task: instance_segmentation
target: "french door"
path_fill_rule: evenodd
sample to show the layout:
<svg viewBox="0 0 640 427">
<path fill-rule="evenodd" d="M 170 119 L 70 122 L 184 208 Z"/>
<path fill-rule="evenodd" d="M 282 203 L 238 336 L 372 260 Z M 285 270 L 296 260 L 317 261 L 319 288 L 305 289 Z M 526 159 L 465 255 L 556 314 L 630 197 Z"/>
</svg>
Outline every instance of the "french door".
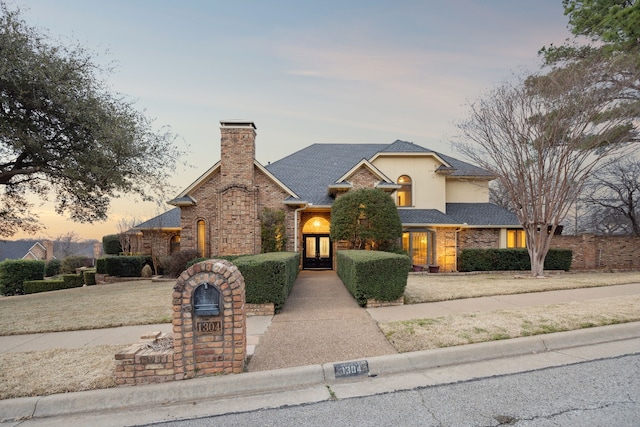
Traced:
<svg viewBox="0 0 640 427">
<path fill-rule="evenodd" d="M 332 269 L 332 251 L 330 238 L 328 234 L 305 234 L 303 237 L 304 244 L 303 253 L 303 269 Z"/>
</svg>

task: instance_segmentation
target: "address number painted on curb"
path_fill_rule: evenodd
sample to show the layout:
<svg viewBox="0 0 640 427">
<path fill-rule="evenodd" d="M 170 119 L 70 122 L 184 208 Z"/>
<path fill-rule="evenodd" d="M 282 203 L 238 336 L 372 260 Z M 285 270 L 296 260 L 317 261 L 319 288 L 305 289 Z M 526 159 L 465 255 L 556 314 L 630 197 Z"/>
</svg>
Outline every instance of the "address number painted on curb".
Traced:
<svg viewBox="0 0 640 427">
<path fill-rule="evenodd" d="M 351 377 L 364 375 L 368 375 L 369 372 L 368 363 L 365 359 L 361 361 L 355 361 L 351 362 L 339 363 L 334 364 L 334 372 L 336 378 L 345 377 Z"/>
</svg>

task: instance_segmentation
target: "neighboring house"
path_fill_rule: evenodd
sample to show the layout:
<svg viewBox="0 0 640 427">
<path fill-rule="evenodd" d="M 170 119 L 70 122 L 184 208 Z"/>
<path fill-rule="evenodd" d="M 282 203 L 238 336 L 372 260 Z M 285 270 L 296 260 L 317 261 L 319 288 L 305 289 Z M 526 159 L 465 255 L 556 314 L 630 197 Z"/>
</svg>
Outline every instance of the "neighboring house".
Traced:
<svg viewBox="0 0 640 427">
<path fill-rule="evenodd" d="M 38 240 L 25 239 L 13 241 L 0 241 L 0 261 L 7 259 L 15 259 L 38 260 L 62 259 L 69 255 L 84 256 L 91 259 L 98 259 L 102 254 L 102 246 L 99 242 L 92 240 L 70 243 L 48 240 Z"/>
<path fill-rule="evenodd" d="M 53 253 L 53 241 L 45 241 L 42 243 L 36 242 L 31 246 L 26 254 L 21 258 L 28 260 L 48 260 L 56 258 Z"/>
<path fill-rule="evenodd" d="M 332 202 L 349 190 L 361 188 L 378 188 L 388 193 L 396 203 L 403 226 L 402 244 L 417 265 L 439 265 L 442 271 L 456 271 L 458 250 L 465 248 L 489 248 L 524 247 L 524 234 L 514 214 L 489 202 L 489 182 L 495 177 L 483 169 L 409 142 L 397 141 L 390 144 L 315 144 L 265 166 L 255 160 L 255 144 L 256 128 L 253 122 L 225 121 L 221 123 L 221 160 L 213 166 L 169 203 L 180 209 L 180 223 L 174 222 L 177 213 L 174 209 L 152 220 L 149 229 L 167 228 L 165 247 L 169 250 L 171 236 L 179 236 L 180 249 L 197 249 L 202 256 L 260 253 L 260 216 L 265 208 L 284 210 L 286 214 L 287 250 L 301 252 L 303 269 L 334 268 L 334 253 L 340 242 L 332 242 L 329 236 Z M 144 234 L 142 223 L 136 228 Z"/>
</svg>

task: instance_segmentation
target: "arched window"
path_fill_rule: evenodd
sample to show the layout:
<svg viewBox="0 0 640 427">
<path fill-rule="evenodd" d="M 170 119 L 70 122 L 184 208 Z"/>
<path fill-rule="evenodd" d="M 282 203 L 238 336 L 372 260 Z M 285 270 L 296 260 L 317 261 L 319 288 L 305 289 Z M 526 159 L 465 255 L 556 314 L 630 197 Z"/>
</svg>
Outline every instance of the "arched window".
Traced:
<svg viewBox="0 0 640 427">
<path fill-rule="evenodd" d="M 198 252 L 201 257 L 206 257 L 206 224 L 204 220 L 197 220 L 197 248 Z"/>
<path fill-rule="evenodd" d="M 307 220 L 304 224 L 302 232 L 306 234 L 310 234 L 329 233 L 330 231 L 330 222 L 325 218 L 317 216 Z"/>
<path fill-rule="evenodd" d="M 401 188 L 397 192 L 397 206 L 412 206 L 412 181 L 410 177 L 406 175 L 401 175 L 398 179 L 397 183 L 401 185 Z"/>
</svg>

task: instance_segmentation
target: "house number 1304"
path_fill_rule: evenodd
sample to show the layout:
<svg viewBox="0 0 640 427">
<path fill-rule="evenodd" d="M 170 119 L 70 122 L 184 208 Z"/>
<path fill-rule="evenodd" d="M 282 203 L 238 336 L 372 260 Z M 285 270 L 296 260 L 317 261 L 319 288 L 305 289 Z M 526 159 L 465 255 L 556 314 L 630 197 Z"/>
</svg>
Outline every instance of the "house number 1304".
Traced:
<svg viewBox="0 0 640 427">
<path fill-rule="evenodd" d="M 207 322 L 196 322 L 196 330 L 197 332 L 208 333 L 220 332 L 222 328 L 221 327 L 221 321 L 209 321 Z"/>
</svg>

